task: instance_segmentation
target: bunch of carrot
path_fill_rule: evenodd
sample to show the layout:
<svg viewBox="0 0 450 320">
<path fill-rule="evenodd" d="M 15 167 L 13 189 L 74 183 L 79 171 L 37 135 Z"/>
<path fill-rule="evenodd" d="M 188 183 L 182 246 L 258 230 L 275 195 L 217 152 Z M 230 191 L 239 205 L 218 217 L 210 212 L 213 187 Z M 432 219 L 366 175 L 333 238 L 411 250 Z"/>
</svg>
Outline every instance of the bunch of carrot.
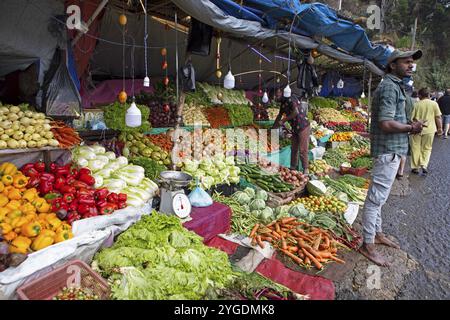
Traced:
<svg viewBox="0 0 450 320">
<path fill-rule="evenodd" d="M 77 132 L 72 128 L 68 126 L 62 121 L 53 121 L 49 124 L 52 126 L 51 130 L 53 134 L 55 139 L 59 141 L 59 146 L 62 148 L 69 148 L 75 145 L 79 145 L 82 141 Z"/>
<path fill-rule="evenodd" d="M 218 128 L 231 125 L 231 121 L 229 117 L 228 113 L 226 109 L 222 107 L 212 107 L 204 109 L 204 115 L 205 113 L 207 119 L 211 126 L 211 128 Z"/>
<path fill-rule="evenodd" d="M 250 238 L 252 238 L 252 245 L 258 245 L 262 248 L 266 247 L 263 241 L 267 241 L 277 248 L 284 254 L 289 257 L 298 264 L 305 267 L 310 267 L 312 263 L 319 270 L 323 269 L 323 264 L 331 261 L 335 261 L 339 263 L 344 263 L 346 262 L 336 257 L 337 250 L 338 246 L 346 247 L 334 239 L 327 231 L 311 226 L 306 223 L 298 221 L 294 216 L 290 218 L 284 218 L 274 221 L 266 226 L 258 224 L 255 225 L 250 234 Z"/>
<path fill-rule="evenodd" d="M 152 135 L 148 135 L 147 138 L 154 144 L 160 147 L 165 151 L 172 151 L 173 147 L 173 143 L 171 140 L 170 135 L 169 137 L 166 133 L 162 133 L 160 134 Z"/>
</svg>

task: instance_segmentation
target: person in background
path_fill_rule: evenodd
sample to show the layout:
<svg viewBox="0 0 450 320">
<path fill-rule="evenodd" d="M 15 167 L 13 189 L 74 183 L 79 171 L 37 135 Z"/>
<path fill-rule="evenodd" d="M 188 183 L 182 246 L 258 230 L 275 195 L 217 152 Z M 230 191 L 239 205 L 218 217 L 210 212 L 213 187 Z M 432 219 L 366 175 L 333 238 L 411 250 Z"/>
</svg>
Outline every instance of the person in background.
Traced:
<svg viewBox="0 0 450 320">
<path fill-rule="evenodd" d="M 442 127 L 441 112 L 438 104 L 430 99 L 430 91 L 426 88 L 419 89 L 419 95 L 420 101 L 415 104 L 412 115 L 412 120 L 419 120 L 425 123 L 424 128 L 420 134 L 411 135 L 411 163 L 412 173 L 419 174 L 419 168 L 423 169 L 421 174 L 426 175 L 428 172 L 428 166 L 432 150 L 433 141 L 436 131 L 438 135 L 442 135 Z"/>
<path fill-rule="evenodd" d="M 289 122 L 292 128 L 291 147 L 291 156 L 290 169 L 294 170 L 298 170 L 299 158 L 300 157 L 304 175 L 309 173 L 308 167 L 309 163 L 308 154 L 309 151 L 310 125 L 307 115 L 307 102 L 303 101 L 300 102 L 298 98 L 294 95 L 289 98 L 282 97 L 280 111 L 274 123 L 273 129 L 276 129 L 282 126 L 285 122 Z"/>
<path fill-rule="evenodd" d="M 446 139 L 448 138 L 448 135 L 450 127 L 450 88 L 445 91 L 444 97 L 443 95 L 438 101 L 438 103 L 443 119 L 443 138 Z"/>
<path fill-rule="evenodd" d="M 419 97 L 418 96 L 418 92 L 416 91 L 414 91 L 411 96 L 412 99 L 414 103 L 420 101 Z"/>
<path fill-rule="evenodd" d="M 369 188 L 363 210 L 363 243 L 359 250 L 360 253 L 376 264 L 382 266 L 389 266 L 389 262 L 376 249 L 376 243 L 399 249 L 399 245 L 382 233 L 382 223 L 381 210 L 388 198 L 400 164 L 401 157 L 407 155 L 408 149 L 408 133 L 416 134 L 421 132 L 423 125 L 422 121 L 413 121 L 410 125 L 407 118 L 406 105 L 407 96 L 402 83 L 402 79 L 412 74 L 414 60 L 420 59 L 422 55 L 422 50 L 403 52 L 396 49 L 388 59 L 386 70 L 387 72 L 375 92 L 372 107 L 370 132 L 371 136 L 371 155 L 374 159 Z"/>
</svg>

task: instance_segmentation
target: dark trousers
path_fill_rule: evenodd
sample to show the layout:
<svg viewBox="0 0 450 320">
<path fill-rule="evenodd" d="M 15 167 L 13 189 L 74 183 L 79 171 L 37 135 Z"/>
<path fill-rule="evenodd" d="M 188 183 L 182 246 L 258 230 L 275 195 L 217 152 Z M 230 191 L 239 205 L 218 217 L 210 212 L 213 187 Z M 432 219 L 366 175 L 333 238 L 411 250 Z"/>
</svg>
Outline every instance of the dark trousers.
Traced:
<svg viewBox="0 0 450 320">
<path fill-rule="evenodd" d="M 310 129 L 309 125 L 297 132 L 293 131 L 292 135 L 291 156 L 291 163 L 290 165 L 291 169 L 298 170 L 299 156 L 301 160 L 303 169 L 304 170 L 308 168 L 309 160 L 308 160 Z"/>
</svg>

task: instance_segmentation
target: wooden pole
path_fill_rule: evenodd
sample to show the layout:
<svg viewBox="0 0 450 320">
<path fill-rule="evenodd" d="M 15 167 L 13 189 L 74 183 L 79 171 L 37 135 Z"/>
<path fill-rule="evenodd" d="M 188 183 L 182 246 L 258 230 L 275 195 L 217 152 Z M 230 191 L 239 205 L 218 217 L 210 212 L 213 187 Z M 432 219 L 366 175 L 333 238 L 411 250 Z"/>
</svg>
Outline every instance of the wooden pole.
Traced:
<svg viewBox="0 0 450 320">
<path fill-rule="evenodd" d="M 368 92 L 368 118 L 367 122 L 368 126 L 368 130 L 370 133 L 370 123 L 372 104 L 372 93 L 371 95 L 372 89 L 372 73 L 371 71 L 369 75 Z"/>
</svg>

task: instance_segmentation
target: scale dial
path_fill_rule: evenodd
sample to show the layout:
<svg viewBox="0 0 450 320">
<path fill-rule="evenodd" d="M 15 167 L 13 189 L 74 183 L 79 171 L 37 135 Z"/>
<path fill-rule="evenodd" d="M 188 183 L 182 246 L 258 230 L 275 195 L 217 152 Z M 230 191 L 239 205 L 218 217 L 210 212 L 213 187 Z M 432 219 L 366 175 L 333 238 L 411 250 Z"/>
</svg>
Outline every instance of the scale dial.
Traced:
<svg viewBox="0 0 450 320">
<path fill-rule="evenodd" d="M 190 215 L 192 207 L 188 198 L 185 194 L 179 193 L 173 197 L 172 202 L 172 208 L 175 215 L 182 219 L 187 217 Z"/>
</svg>

